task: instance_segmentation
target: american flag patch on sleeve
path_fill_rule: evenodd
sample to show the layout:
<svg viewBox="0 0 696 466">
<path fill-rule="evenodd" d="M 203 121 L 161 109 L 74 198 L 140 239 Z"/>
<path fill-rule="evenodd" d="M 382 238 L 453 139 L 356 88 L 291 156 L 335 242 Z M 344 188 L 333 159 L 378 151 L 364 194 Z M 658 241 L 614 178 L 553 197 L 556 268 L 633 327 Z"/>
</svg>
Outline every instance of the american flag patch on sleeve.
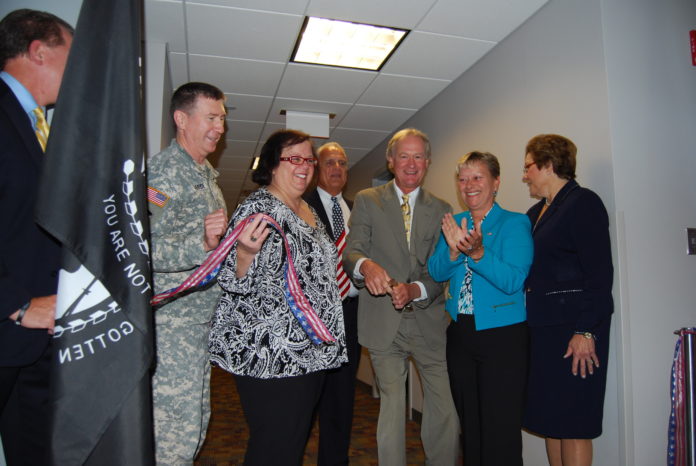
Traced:
<svg viewBox="0 0 696 466">
<path fill-rule="evenodd" d="M 154 188 L 148 186 L 148 201 L 153 204 L 159 207 L 164 207 L 168 201 L 169 201 L 170 197 Z"/>
</svg>

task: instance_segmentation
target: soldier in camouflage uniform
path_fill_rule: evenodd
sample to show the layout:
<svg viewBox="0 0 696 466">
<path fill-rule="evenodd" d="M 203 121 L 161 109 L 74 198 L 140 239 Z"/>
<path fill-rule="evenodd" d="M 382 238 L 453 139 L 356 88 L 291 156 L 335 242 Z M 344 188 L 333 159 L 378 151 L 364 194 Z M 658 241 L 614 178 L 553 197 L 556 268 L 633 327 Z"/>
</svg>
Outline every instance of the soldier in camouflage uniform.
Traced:
<svg viewBox="0 0 696 466">
<path fill-rule="evenodd" d="M 224 131 L 225 110 L 223 93 L 215 87 L 204 83 L 189 83 L 180 87 L 173 95 L 171 109 L 176 128 L 176 137 L 167 148 L 152 157 L 149 162 L 148 197 L 151 214 L 152 258 L 155 292 L 160 293 L 181 284 L 218 244 L 227 227 L 227 214 L 222 194 L 216 182 L 217 173 L 206 158 L 215 148 Z M 155 311 L 157 363 L 153 377 L 153 397 L 157 464 L 168 465 L 191 464 L 204 441 L 210 415 L 209 387 L 210 371 L 207 343 L 211 317 L 221 293 L 218 285 L 214 283 L 205 289 L 181 297 Z"/>
</svg>

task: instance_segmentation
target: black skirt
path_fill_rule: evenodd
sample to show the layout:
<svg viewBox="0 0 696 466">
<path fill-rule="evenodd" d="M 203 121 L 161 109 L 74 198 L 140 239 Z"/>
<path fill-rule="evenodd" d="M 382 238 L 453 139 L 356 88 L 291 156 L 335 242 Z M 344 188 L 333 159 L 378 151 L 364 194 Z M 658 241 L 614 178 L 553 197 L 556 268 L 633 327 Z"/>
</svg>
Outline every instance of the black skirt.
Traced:
<svg viewBox="0 0 696 466">
<path fill-rule="evenodd" d="M 609 343 L 610 318 L 607 318 L 595 331 L 596 337 L 595 350 L 601 366 L 594 369 L 594 374 L 583 379 L 580 375 L 574 376 L 571 371 L 572 356 L 562 359 L 575 329 L 572 325 L 560 325 L 529 328 L 530 336 L 530 354 L 527 399 L 523 423 L 523 427 L 537 434 L 552 438 L 591 439 L 601 435 Z"/>
</svg>

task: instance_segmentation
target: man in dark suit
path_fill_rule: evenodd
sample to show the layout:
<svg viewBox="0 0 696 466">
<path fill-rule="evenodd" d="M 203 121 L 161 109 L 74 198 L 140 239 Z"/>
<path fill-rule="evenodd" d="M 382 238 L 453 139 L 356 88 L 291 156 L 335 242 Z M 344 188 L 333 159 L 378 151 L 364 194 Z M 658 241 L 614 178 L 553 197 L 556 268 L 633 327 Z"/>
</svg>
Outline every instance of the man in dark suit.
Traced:
<svg viewBox="0 0 696 466">
<path fill-rule="evenodd" d="M 318 410 L 320 435 L 319 440 L 318 465 L 323 466 L 343 464 L 347 466 L 352 423 L 356 373 L 359 365 L 360 357 L 357 324 L 358 291 L 344 272 L 338 275 L 339 290 L 343 298 L 343 311 L 346 335 L 346 342 L 349 362 L 341 367 L 327 372 Z M 317 151 L 319 160 L 317 188 L 305 194 L 305 201 L 316 210 L 330 237 L 336 242 L 340 257 L 345 244 L 345 237 L 352 202 L 343 198 L 342 191 L 347 181 L 348 161 L 344 150 L 338 143 L 330 142 L 321 146 Z"/>
<path fill-rule="evenodd" d="M 48 131 L 44 115 L 45 107 L 55 104 L 72 40 L 73 28 L 63 20 L 48 13 L 23 9 L 10 12 L 0 23 L 0 123 L 0 207 L 4 226 L 0 230 L 0 431 L 7 464 L 49 464 L 49 443 L 48 391 L 51 354 L 49 337 L 54 325 L 55 305 L 60 254 L 59 244 L 34 222 L 34 209 Z"/>
<path fill-rule="evenodd" d="M 446 331 L 449 319 L 444 310 L 443 286 L 432 279 L 428 272 L 427 262 L 440 235 L 442 216 L 451 210 L 450 205 L 421 188 L 430 162 L 430 144 L 426 135 L 415 129 L 404 129 L 394 134 L 387 147 L 387 163 L 395 178 L 385 185 L 364 190 L 357 195 L 351 216 L 349 236 L 343 258 L 346 271 L 361 285 L 358 326 L 360 344 L 369 349 L 380 397 L 380 411 L 377 432 L 379 465 L 405 465 L 405 385 L 409 357 L 414 360 L 420 375 L 424 392 L 421 436 L 428 464 L 455 465 L 458 448 L 458 421 L 450 390 L 445 357 Z"/>
</svg>

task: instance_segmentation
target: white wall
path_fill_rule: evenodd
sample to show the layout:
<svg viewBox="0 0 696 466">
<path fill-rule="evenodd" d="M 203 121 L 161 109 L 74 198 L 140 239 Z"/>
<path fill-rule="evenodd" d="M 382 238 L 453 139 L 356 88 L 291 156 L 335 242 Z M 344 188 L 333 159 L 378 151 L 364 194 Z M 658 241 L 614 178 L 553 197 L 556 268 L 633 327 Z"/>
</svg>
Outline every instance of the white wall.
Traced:
<svg viewBox="0 0 696 466">
<path fill-rule="evenodd" d="M 172 80 L 168 61 L 167 44 L 149 41 L 145 37 L 145 106 L 147 149 L 147 155 L 151 156 L 159 152 L 163 147 L 167 146 L 174 135 L 173 122 L 169 114 L 169 109 L 172 92 Z"/>
<path fill-rule="evenodd" d="M 603 0 L 602 12 L 609 95 L 609 111 L 617 214 L 623 221 L 619 252 L 621 262 L 622 334 L 626 336 L 622 350 L 622 362 L 624 367 L 626 428 L 624 435 L 628 448 L 625 464 L 650 465 L 665 463 L 667 417 L 669 412 L 669 375 L 675 340 L 674 330 L 696 324 L 696 256 L 687 256 L 685 227 L 696 227 L 696 68 L 691 65 L 688 32 L 696 27 L 696 3 L 692 0 Z"/>
<path fill-rule="evenodd" d="M 685 226 L 696 227 L 696 131 L 696 69 L 690 65 L 688 30 L 696 26 L 696 2 L 685 0 L 654 2 L 650 0 L 553 0 L 404 125 L 417 127 L 428 133 L 433 144 L 433 161 L 424 187 L 456 205 L 458 201 L 452 175 L 457 157 L 473 149 L 493 151 L 502 161 L 502 180 L 499 201 L 506 208 L 523 212 L 533 203 L 520 179 L 525 142 L 540 132 L 556 132 L 572 138 L 578 145 L 578 182 L 596 191 L 603 199 L 610 215 L 615 269 L 615 306 L 603 435 L 595 441 L 595 465 L 664 465 L 669 407 L 669 372 L 677 328 L 696 325 L 696 257 L 686 255 Z M 349 198 L 385 166 L 384 143 L 351 169 L 347 194 Z M 525 464 L 546 464 L 543 441 L 525 434 Z"/>
</svg>

